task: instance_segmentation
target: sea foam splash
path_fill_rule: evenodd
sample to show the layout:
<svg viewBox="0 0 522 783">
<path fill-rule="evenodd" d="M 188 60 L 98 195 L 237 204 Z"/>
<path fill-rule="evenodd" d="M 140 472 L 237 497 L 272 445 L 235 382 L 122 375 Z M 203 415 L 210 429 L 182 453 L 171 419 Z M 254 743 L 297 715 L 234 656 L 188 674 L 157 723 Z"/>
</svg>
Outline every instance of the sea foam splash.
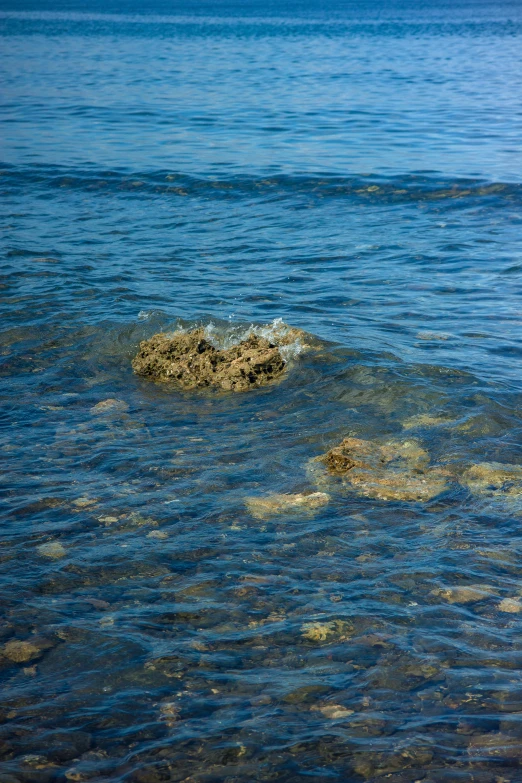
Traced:
<svg viewBox="0 0 522 783">
<path fill-rule="evenodd" d="M 304 332 L 285 323 L 282 318 L 276 318 L 268 325 L 256 325 L 252 324 L 246 329 L 242 326 L 217 326 L 214 322 L 210 322 L 205 328 L 205 337 L 217 348 L 225 350 L 245 340 L 254 335 L 264 338 L 278 347 L 285 362 L 297 358 L 307 347 L 305 340 L 306 336 Z"/>
</svg>

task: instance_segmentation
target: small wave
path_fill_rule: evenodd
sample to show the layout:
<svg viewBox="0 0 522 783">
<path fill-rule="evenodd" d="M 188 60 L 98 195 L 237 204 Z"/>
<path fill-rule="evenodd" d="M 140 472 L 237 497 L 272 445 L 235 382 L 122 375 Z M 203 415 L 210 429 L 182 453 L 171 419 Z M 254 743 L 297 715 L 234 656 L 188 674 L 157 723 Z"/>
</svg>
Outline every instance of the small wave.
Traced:
<svg viewBox="0 0 522 783">
<path fill-rule="evenodd" d="M 3 191 L 32 188 L 88 191 L 92 194 L 108 192 L 134 193 L 137 198 L 152 194 L 178 199 L 199 197 L 230 200 L 251 196 L 284 199 L 298 194 L 324 198 L 353 198 L 357 201 L 391 203 L 418 201 L 452 201 L 456 199 L 468 199 L 495 198 L 512 202 L 522 202 L 522 183 L 514 181 L 495 182 L 477 178 L 448 177 L 438 172 L 413 172 L 395 176 L 364 175 L 354 172 L 347 177 L 303 171 L 290 174 L 279 174 L 268 176 L 198 177 L 179 171 L 158 170 L 154 171 L 109 170 L 92 167 L 73 169 L 65 167 L 40 165 L 20 167 L 0 163 L 0 182 Z"/>
<path fill-rule="evenodd" d="M 206 339 L 219 350 L 226 350 L 254 335 L 267 339 L 270 343 L 278 347 L 285 362 L 295 359 L 318 340 L 303 330 L 287 325 L 280 316 L 268 324 L 234 324 L 212 320 L 206 323 L 201 321 L 193 322 L 178 321 L 174 328 L 163 327 L 158 323 L 160 329 L 171 335 L 188 332 L 195 328 L 203 327 Z M 139 310 L 138 321 L 150 323 L 153 319 L 161 314 L 156 311 Z"/>
<path fill-rule="evenodd" d="M 278 347 L 284 360 L 288 361 L 296 358 L 304 351 L 307 346 L 305 339 L 305 332 L 290 326 L 284 322 L 282 318 L 276 318 L 270 324 L 262 325 L 252 324 L 246 328 L 240 325 L 231 325 L 219 326 L 212 322 L 205 326 L 205 334 L 210 342 L 218 348 L 227 349 L 254 335 L 264 338 Z"/>
</svg>

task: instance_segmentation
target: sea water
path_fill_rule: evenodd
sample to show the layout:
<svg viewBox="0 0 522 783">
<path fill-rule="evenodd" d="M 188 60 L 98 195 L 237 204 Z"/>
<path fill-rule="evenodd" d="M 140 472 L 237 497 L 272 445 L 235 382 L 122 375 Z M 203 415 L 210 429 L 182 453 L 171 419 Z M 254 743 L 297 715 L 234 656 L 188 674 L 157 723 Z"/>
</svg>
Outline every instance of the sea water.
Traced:
<svg viewBox="0 0 522 783">
<path fill-rule="evenodd" d="M 493 782 L 522 780 L 522 379 L 522 154 L 521 139 L 522 7 L 519 2 L 382 0 L 354 2 L 222 2 L 2 0 L 0 4 L 0 152 L 2 469 L 0 779 L 8 783 L 83 781 L 230 783 L 315 781 Z M 288 368 L 281 382 L 245 394 L 186 391 L 133 376 L 131 362 L 140 341 L 157 332 L 204 325 L 215 344 L 226 348 L 252 328 L 268 337 L 286 323 L 309 335 L 287 352 Z M 312 462 L 347 436 L 380 444 L 411 442 L 448 476 L 444 492 L 426 502 L 387 499 L 311 470 Z M 247 499 L 322 491 L 330 502 L 256 518 Z"/>
</svg>

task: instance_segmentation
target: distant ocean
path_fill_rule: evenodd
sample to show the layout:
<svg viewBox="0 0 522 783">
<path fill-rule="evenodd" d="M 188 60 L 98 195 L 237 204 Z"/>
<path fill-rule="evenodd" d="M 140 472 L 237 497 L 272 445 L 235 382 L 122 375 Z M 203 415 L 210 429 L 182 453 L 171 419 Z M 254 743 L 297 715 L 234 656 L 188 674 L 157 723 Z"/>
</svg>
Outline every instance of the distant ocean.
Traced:
<svg viewBox="0 0 522 783">
<path fill-rule="evenodd" d="M 522 447 L 522 102 L 522 3 L 505 1 L 217 2 L 0 0 L 0 255 L 3 494 L 0 647 L 1 783 L 96 781 L 231 783 L 315 781 L 514 781 L 522 774 Z M 283 322 L 309 332 L 313 350 L 297 350 L 282 383 L 244 394 L 190 393 L 135 377 L 129 365 L 140 341 L 156 332 L 203 325 L 217 342 L 242 338 L 252 324 L 278 330 Z M 391 498 L 315 475 L 311 461 L 347 437 L 396 445 L 412 441 L 445 476 L 444 491 L 426 503 Z M 246 498 L 322 490 L 331 501 L 310 513 L 291 511 L 261 519 L 251 515 Z"/>
</svg>

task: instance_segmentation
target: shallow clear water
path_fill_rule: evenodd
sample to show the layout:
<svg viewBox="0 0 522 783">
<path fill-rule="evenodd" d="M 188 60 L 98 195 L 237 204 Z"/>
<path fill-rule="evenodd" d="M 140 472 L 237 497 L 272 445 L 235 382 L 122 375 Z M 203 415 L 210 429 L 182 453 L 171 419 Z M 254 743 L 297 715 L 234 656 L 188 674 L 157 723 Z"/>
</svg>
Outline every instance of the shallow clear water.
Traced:
<svg viewBox="0 0 522 783">
<path fill-rule="evenodd" d="M 463 480 L 470 467 L 483 462 L 521 466 L 522 244 L 521 109 L 522 11 L 519 3 L 393 3 L 268 5 L 93 3 L 49 3 L 2 2 L 0 10 L 2 110 L 0 121 L 2 272 L 1 380 L 3 461 L 0 780 L 45 783 L 53 781 L 209 782 L 293 781 L 522 781 L 522 496 L 518 482 L 479 487 Z M 159 330 L 205 323 L 224 336 L 279 318 L 310 333 L 312 348 L 294 359 L 281 383 L 245 394 L 187 393 L 138 378 L 129 367 L 140 340 Z M 415 440 L 450 474 L 445 492 L 423 504 L 366 498 L 333 478 L 317 485 L 308 463 L 349 435 L 381 442 Z M 331 496 L 322 508 L 256 518 L 245 503 L 248 497 L 319 490 Z M 455 588 L 481 585 L 471 601 Z"/>
</svg>

